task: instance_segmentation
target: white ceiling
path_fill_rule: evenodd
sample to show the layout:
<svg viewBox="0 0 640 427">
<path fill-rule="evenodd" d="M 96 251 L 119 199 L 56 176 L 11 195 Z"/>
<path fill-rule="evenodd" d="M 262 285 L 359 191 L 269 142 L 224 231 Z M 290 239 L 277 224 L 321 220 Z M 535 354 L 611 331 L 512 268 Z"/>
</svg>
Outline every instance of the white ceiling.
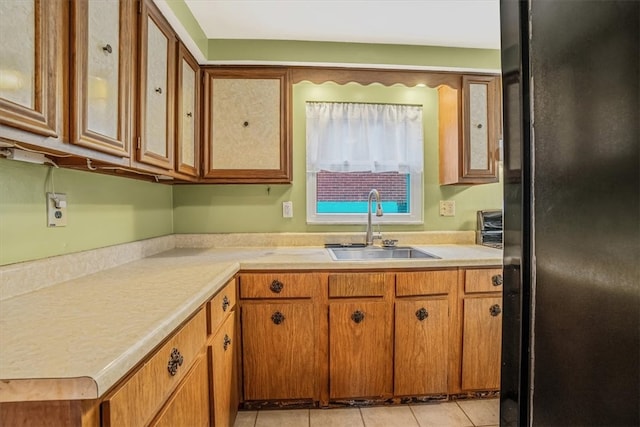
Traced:
<svg viewBox="0 0 640 427">
<path fill-rule="evenodd" d="M 188 0 L 184 0 L 209 39 L 253 39 L 321 41 L 421 45 L 500 49 L 499 0 Z"/>
</svg>

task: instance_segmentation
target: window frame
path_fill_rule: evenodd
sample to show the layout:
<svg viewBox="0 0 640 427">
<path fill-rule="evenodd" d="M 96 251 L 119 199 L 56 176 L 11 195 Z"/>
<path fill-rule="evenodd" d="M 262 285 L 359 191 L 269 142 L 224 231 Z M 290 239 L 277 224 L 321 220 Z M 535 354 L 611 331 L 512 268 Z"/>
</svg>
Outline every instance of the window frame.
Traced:
<svg viewBox="0 0 640 427">
<path fill-rule="evenodd" d="M 375 205 L 372 209 L 373 223 L 378 224 L 392 224 L 415 225 L 424 224 L 423 215 L 424 215 L 423 194 L 424 189 L 423 172 L 410 173 L 409 184 L 410 197 L 409 204 L 410 213 L 383 213 L 383 217 L 375 217 Z M 348 225 L 367 223 L 367 213 L 359 214 L 338 214 L 334 213 L 324 214 L 317 213 L 317 173 L 306 171 L 306 178 L 307 189 L 306 194 L 306 220 L 307 224 L 341 224 Z"/>
</svg>

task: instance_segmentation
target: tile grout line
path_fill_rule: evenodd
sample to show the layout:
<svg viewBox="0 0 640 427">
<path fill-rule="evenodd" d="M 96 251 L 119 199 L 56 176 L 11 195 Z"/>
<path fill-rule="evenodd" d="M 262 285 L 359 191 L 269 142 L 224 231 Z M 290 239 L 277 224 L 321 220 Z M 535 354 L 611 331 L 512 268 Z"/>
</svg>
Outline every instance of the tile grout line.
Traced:
<svg viewBox="0 0 640 427">
<path fill-rule="evenodd" d="M 410 410 L 410 411 L 414 418 L 418 427 L 421 427 L 421 424 L 419 420 L 418 420 L 416 415 L 413 409 L 412 405 L 409 404 L 408 406 Z"/>
<path fill-rule="evenodd" d="M 474 427 L 477 427 L 475 423 L 462 407 L 463 406 L 460 406 L 457 400 L 455 402 L 459 409 L 462 411 L 469 421 Z"/>
</svg>

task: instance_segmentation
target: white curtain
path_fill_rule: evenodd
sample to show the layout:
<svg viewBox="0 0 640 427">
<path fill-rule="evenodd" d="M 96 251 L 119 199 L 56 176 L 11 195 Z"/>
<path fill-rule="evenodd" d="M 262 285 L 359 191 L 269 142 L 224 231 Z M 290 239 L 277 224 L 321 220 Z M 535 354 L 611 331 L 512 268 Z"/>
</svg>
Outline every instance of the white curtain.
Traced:
<svg viewBox="0 0 640 427">
<path fill-rule="evenodd" d="M 410 105 L 318 102 L 306 102 L 307 172 L 324 170 L 338 172 L 353 172 L 357 171 L 415 173 L 423 171 L 423 140 L 422 107 Z"/>
</svg>

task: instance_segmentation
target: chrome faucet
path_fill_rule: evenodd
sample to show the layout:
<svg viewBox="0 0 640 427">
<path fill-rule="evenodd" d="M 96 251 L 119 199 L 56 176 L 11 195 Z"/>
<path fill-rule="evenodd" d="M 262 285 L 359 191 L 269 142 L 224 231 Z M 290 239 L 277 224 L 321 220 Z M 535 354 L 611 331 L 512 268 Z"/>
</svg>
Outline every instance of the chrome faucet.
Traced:
<svg viewBox="0 0 640 427">
<path fill-rule="evenodd" d="M 376 207 L 376 216 L 379 217 L 383 216 L 383 212 L 382 207 L 380 201 L 380 197 L 379 193 L 376 189 L 372 189 L 369 193 L 368 198 L 367 211 L 368 209 L 367 226 L 365 240 L 365 245 L 368 246 L 373 245 L 374 236 L 372 230 L 372 211 L 371 207 L 372 199 L 375 196 L 377 206 Z M 375 237 L 380 238 L 380 235 Z"/>
</svg>

